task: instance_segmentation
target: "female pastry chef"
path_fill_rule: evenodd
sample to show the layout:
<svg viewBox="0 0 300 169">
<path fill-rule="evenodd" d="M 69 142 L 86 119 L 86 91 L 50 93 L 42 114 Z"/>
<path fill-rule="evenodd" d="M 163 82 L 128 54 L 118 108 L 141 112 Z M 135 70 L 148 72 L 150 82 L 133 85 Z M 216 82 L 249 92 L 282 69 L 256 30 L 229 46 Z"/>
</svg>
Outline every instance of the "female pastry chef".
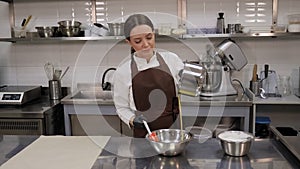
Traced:
<svg viewBox="0 0 300 169">
<path fill-rule="evenodd" d="M 183 69 L 183 62 L 177 55 L 168 51 L 158 51 L 155 47 L 155 36 L 153 23 L 151 21 L 148 17 L 142 14 L 133 14 L 125 21 L 124 32 L 127 42 L 131 47 L 131 58 L 120 65 L 114 74 L 114 103 L 120 119 L 133 129 L 134 137 L 140 138 L 144 137 L 147 133 L 143 123 L 143 119 L 147 122 L 151 130 L 170 128 L 176 119 L 178 113 L 177 86 L 179 79 L 179 71 Z"/>
</svg>

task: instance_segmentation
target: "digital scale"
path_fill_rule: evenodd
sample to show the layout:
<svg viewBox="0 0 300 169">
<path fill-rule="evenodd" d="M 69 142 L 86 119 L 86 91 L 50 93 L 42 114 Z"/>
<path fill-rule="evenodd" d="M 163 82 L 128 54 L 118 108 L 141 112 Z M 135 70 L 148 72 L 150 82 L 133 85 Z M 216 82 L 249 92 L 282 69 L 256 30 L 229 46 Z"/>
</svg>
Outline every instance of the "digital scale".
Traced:
<svg viewBox="0 0 300 169">
<path fill-rule="evenodd" d="M 38 98 L 41 97 L 41 86 L 4 86 L 0 87 L 0 105 L 21 105 L 30 101 Z"/>
</svg>

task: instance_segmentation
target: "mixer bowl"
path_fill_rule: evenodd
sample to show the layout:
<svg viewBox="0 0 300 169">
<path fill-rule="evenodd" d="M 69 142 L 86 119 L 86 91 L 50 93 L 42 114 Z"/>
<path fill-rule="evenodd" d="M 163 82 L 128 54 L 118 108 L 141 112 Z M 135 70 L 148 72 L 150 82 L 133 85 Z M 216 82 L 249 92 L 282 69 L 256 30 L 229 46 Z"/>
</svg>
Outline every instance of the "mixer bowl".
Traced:
<svg viewBox="0 0 300 169">
<path fill-rule="evenodd" d="M 155 150 L 158 153 L 165 156 L 175 156 L 183 152 L 188 143 L 193 139 L 192 134 L 184 130 L 174 129 L 159 129 L 161 130 L 157 130 L 153 131 L 158 139 L 158 141 L 156 141 L 152 140 L 149 136 L 149 134 L 146 135 L 146 139 L 150 142 L 152 146 Z"/>
<path fill-rule="evenodd" d="M 208 64 L 204 62 L 203 63 L 203 64 L 206 70 L 206 80 L 204 84 L 203 83 L 202 91 L 212 92 L 218 90 L 220 86 L 222 81 L 222 69 L 221 65 L 217 64 Z"/>
</svg>

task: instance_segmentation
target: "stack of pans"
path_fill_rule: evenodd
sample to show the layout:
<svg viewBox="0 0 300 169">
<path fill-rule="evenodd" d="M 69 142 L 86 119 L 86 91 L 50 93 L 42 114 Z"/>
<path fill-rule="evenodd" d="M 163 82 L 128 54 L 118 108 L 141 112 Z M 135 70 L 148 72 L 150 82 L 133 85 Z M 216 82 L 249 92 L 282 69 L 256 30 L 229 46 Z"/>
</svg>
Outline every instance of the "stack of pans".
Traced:
<svg viewBox="0 0 300 169">
<path fill-rule="evenodd" d="M 44 38 L 53 37 L 58 37 L 59 35 L 59 31 L 58 26 L 36 26 L 38 27 L 34 27 L 36 28 L 38 33 L 40 37 L 46 37 Z"/>
</svg>

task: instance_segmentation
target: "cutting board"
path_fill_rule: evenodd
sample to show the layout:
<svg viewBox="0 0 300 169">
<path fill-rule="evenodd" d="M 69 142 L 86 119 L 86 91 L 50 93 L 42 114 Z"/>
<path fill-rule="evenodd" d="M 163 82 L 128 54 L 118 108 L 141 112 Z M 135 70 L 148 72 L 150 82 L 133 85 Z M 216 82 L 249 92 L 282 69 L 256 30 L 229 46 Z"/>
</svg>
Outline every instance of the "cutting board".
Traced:
<svg viewBox="0 0 300 169">
<path fill-rule="evenodd" d="M 31 144 L 9 160 L 0 167 L 2 169 L 24 168 L 31 169 L 90 169 L 93 165 L 103 148 L 106 144 L 110 137 L 111 136 L 91 136 L 93 137 L 85 136 L 42 136 Z"/>
</svg>

